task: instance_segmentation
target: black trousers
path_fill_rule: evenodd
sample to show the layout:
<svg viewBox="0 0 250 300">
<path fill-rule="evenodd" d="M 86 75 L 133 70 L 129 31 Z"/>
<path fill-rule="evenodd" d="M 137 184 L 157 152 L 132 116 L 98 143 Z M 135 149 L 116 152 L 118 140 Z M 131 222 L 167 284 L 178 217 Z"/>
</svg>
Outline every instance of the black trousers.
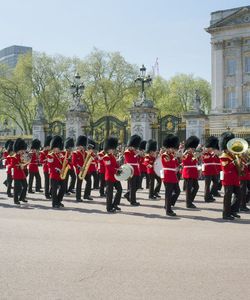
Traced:
<svg viewBox="0 0 250 300">
<path fill-rule="evenodd" d="M 91 174 L 87 174 L 85 177 L 86 184 L 85 187 L 84 194 L 84 198 L 88 198 L 90 196 L 91 192 Z M 76 200 L 80 200 L 81 198 L 82 183 L 83 181 L 78 177 L 80 176 L 77 176 L 76 193 Z"/>
<path fill-rule="evenodd" d="M 99 190 L 101 196 L 103 196 L 105 193 L 105 185 L 106 187 L 105 174 L 103 173 L 99 173 L 99 181 L 100 185 Z"/>
<path fill-rule="evenodd" d="M 179 183 L 166 183 L 166 182 L 164 183 L 165 187 L 165 206 L 166 212 L 170 212 L 172 211 L 171 206 L 174 206 L 180 194 L 180 190 Z"/>
<path fill-rule="evenodd" d="M 155 174 L 148 174 L 149 180 L 149 197 L 152 197 L 156 195 L 160 192 L 161 184 L 161 178 Z M 155 179 L 157 181 L 156 188 L 155 185 Z"/>
<path fill-rule="evenodd" d="M 29 192 L 32 191 L 33 181 L 35 176 L 36 182 L 36 191 L 39 191 L 41 188 L 41 177 L 39 172 L 29 172 L 29 182 L 28 186 L 29 184 L 28 190 Z"/>
<path fill-rule="evenodd" d="M 134 175 L 133 177 L 128 180 L 129 191 L 124 195 L 129 199 L 129 200 L 131 203 L 135 203 L 136 201 L 136 191 L 138 190 L 140 182 L 140 176 L 136 176 Z"/>
<path fill-rule="evenodd" d="M 122 192 L 122 187 L 120 181 L 118 181 L 114 182 L 108 181 L 106 183 L 106 207 L 107 211 L 109 211 L 113 208 L 119 205 L 120 203 Z M 113 199 L 113 190 L 115 186 L 116 192 L 116 193 L 114 197 L 114 202 Z"/>
<path fill-rule="evenodd" d="M 27 181 L 26 179 L 23 179 L 19 180 L 14 180 L 14 201 L 15 203 L 20 201 L 25 200 L 26 195 L 27 191 Z"/>
<path fill-rule="evenodd" d="M 48 172 L 44 172 L 44 185 L 45 197 L 50 197 L 51 192 L 50 187 L 50 181 L 49 174 Z"/>
<path fill-rule="evenodd" d="M 11 174 L 7 174 L 7 194 L 8 196 L 11 195 L 11 188 L 13 179 L 12 178 Z"/>
<path fill-rule="evenodd" d="M 195 197 L 197 193 L 199 188 L 198 179 L 188 178 L 189 179 L 184 179 L 185 184 L 186 200 L 186 204 L 187 206 L 191 205 L 194 200 Z"/>
<path fill-rule="evenodd" d="M 150 188 L 149 187 L 149 175 L 146 173 L 141 173 L 140 180 L 139 188 L 142 188 L 143 179 L 145 178 L 146 180 L 146 189 Z"/>
<path fill-rule="evenodd" d="M 227 217 L 231 215 L 232 213 L 240 211 L 239 210 L 241 198 L 240 191 L 240 186 L 224 186 L 224 190 L 223 209 L 223 217 Z M 232 196 L 234 193 L 234 201 L 232 201 Z"/>
<path fill-rule="evenodd" d="M 218 190 L 218 179 L 217 175 L 206 175 L 205 178 L 205 187 L 204 196 L 204 200 L 207 201 L 213 198 L 213 194 L 214 196 Z M 212 183 L 211 190 L 210 188 L 211 182 Z"/>
<path fill-rule="evenodd" d="M 51 190 L 52 202 L 52 206 L 58 205 L 62 202 L 64 194 L 65 194 L 65 185 L 64 180 L 61 180 L 51 179 Z"/>
<path fill-rule="evenodd" d="M 75 186 L 76 179 L 76 175 L 74 169 L 69 169 L 66 176 L 65 181 L 65 190 L 66 192 L 70 192 L 70 191 L 74 190 Z M 70 176 L 70 183 L 68 186 L 69 178 Z"/>
<path fill-rule="evenodd" d="M 240 189 L 241 197 L 240 204 L 240 208 L 246 208 L 248 193 L 249 188 L 250 190 L 250 181 L 248 180 L 242 180 L 240 183 Z"/>
<path fill-rule="evenodd" d="M 99 175 L 97 171 L 95 171 L 91 173 L 93 177 L 93 189 L 99 189 Z"/>
</svg>

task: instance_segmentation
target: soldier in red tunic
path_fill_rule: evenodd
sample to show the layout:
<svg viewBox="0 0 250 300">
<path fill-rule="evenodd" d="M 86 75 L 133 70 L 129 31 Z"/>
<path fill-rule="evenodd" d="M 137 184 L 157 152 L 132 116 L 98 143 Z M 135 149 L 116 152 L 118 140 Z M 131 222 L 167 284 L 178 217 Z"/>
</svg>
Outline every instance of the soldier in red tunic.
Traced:
<svg viewBox="0 0 250 300">
<path fill-rule="evenodd" d="M 185 145 L 185 151 L 182 158 L 182 164 L 183 168 L 182 171 L 182 176 L 184 180 L 185 184 L 186 200 L 186 207 L 189 208 L 196 208 L 196 207 L 193 203 L 194 200 L 199 188 L 198 179 L 198 161 L 194 153 L 199 144 L 199 138 L 195 136 L 191 136 L 186 140 Z"/>
<path fill-rule="evenodd" d="M 76 175 L 77 175 L 76 194 L 76 201 L 79 202 L 83 202 L 82 198 L 81 200 L 82 181 L 79 177 L 79 174 L 82 169 L 86 157 L 86 153 L 85 149 L 87 144 L 87 137 L 82 135 L 78 137 L 76 144 L 77 150 L 72 153 L 72 162 L 75 168 Z"/>
<path fill-rule="evenodd" d="M 99 149 L 100 151 L 97 156 L 98 161 L 98 165 L 99 183 L 99 189 L 100 197 L 105 197 L 105 184 L 106 186 L 105 179 L 105 167 L 104 163 L 103 158 L 105 155 L 105 151 L 103 149 Z"/>
<path fill-rule="evenodd" d="M 140 182 L 140 169 L 138 153 L 137 149 L 138 149 L 141 142 L 141 137 L 135 134 L 136 135 L 131 136 L 129 141 L 127 150 L 124 153 L 124 162 L 131 165 L 134 169 L 134 173 L 133 177 L 128 180 L 129 188 L 128 192 L 124 194 L 124 197 L 129 201 L 132 206 L 138 206 L 141 204 L 140 203 L 136 201 L 136 192 L 139 186 Z"/>
<path fill-rule="evenodd" d="M 67 156 L 68 166 L 69 167 L 65 180 L 65 186 L 66 194 L 69 195 L 72 193 L 74 193 L 75 184 L 76 180 L 76 176 L 74 168 L 72 161 L 72 155 L 74 146 L 74 142 L 73 138 L 67 138 L 65 142 L 65 155 Z M 70 176 L 70 183 L 68 187 L 69 178 Z"/>
<path fill-rule="evenodd" d="M 20 201 L 25 202 L 27 202 L 26 198 L 27 188 L 27 184 L 26 175 L 24 170 L 25 166 L 25 165 L 29 162 L 24 160 L 25 155 L 26 153 L 27 145 L 23 139 L 19 138 L 15 141 L 13 148 L 15 153 L 12 157 L 11 160 L 11 164 L 13 169 L 14 191 L 14 203 L 18 205 L 20 205 Z"/>
<path fill-rule="evenodd" d="M 34 141 L 33 139 L 31 146 L 31 150 L 29 153 L 31 160 L 29 164 L 29 176 L 28 193 L 34 193 L 34 191 L 32 189 L 34 177 L 36 178 L 36 192 L 42 192 L 41 187 L 41 177 L 40 175 L 38 165 L 39 167 L 39 151 L 41 147 L 41 143 L 40 140 L 36 139 Z"/>
<path fill-rule="evenodd" d="M 245 212 L 249 211 L 249 208 L 247 206 L 247 191 L 250 186 L 249 183 L 250 175 L 249 166 L 248 159 L 249 161 L 248 155 L 250 154 L 246 153 L 243 153 L 240 158 L 242 165 L 242 173 L 240 176 L 240 189 L 241 193 L 240 210 L 241 212 Z"/>
<path fill-rule="evenodd" d="M 1 159 L 2 161 L 3 166 L 6 168 L 7 176 L 7 177 L 4 181 L 3 184 L 7 186 L 5 187 L 8 187 L 8 170 L 7 164 L 8 162 L 6 161 L 9 154 L 8 149 L 10 143 L 15 143 L 12 140 L 8 139 L 5 144 L 4 147 L 4 151 L 3 151 Z M 9 178 L 10 180 L 10 175 Z"/>
<path fill-rule="evenodd" d="M 118 145 L 118 141 L 116 137 L 111 137 L 106 140 L 104 148 L 106 154 L 103 158 L 103 161 L 105 166 L 105 170 L 106 192 L 106 206 L 107 212 L 112 213 L 113 213 L 117 210 L 121 210 L 119 206 L 121 198 L 122 192 L 122 187 L 120 181 L 117 181 L 114 176 L 119 168 L 119 166 L 114 155 L 114 151 L 115 151 Z M 115 186 L 116 192 L 113 202 L 113 190 Z"/>
<path fill-rule="evenodd" d="M 5 164 L 7 175 L 7 196 L 9 197 L 13 197 L 12 192 L 11 194 L 12 179 L 12 168 L 11 163 L 12 155 L 14 154 L 13 149 L 14 142 L 12 141 L 11 140 L 8 144 L 6 151 L 4 154 L 5 156 L 7 153 L 7 156 L 5 160 Z"/>
<path fill-rule="evenodd" d="M 240 192 L 240 183 L 239 170 L 240 166 L 239 166 L 237 161 L 235 155 L 228 151 L 227 144 L 231 139 L 235 138 L 234 134 L 230 132 L 224 132 L 221 137 L 220 143 L 220 147 L 223 152 L 220 158 L 222 169 L 222 184 L 224 187 L 223 213 L 223 219 L 230 220 L 234 220 L 235 217 L 240 219 L 240 217 L 237 213 L 239 209 L 241 197 Z M 232 197 L 233 193 L 235 196 L 235 201 L 232 202 Z"/>
<path fill-rule="evenodd" d="M 205 180 L 205 185 L 204 198 L 205 202 L 214 202 L 216 198 L 213 198 L 213 196 L 218 190 L 217 186 L 218 184 L 218 164 L 215 152 L 214 151 L 219 148 L 219 143 L 218 138 L 214 136 L 210 136 L 206 141 L 205 146 L 205 150 L 201 158 L 202 160 L 202 170 Z M 212 183 L 212 187 L 210 188 L 211 183 Z"/>
<path fill-rule="evenodd" d="M 97 156 L 95 152 L 96 146 L 96 142 L 93 140 L 89 138 L 88 137 L 88 142 L 87 149 L 88 147 L 88 152 L 91 153 L 92 159 L 90 166 L 89 166 L 87 174 L 85 178 L 86 182 L 86 184 L 84 194 L 84 199 L 90 200 L 94 200 L 93 199 L 91 196 L 91 193 L 92 181 L 94 185 L 93 188 L 96 188 L 97 184 L 97 175 L 96 168 L 97 160 Z M 93 182 L 92 180 L 93 177 Z"/>
<path fill-rule="evenodd" d="M 139 156 L 140 172 L 141 172 L 139 188 L 142 189 L 143 189 L 142 184 L 144 177 L 146 180 L 146 189 L 150 188 L 149 187 L 149 178 L 147 173 L 147 169 L 144 163 L 145 156 L 145 152 L 147 141 L 143 140 L 140 144 L 139 149 L 140 153 Z"/>
<path fill-rule="evenodd" d="M 42 151 L 40 151 L 40 155 L 39 159 L 41 164 L 43 165 L 44 181 L 44 187 L 45 195 L 46 199 L 51 199 L 50 184 L 49 173 L 49 169 L 47 160 L 50 149 L 50 145 L 52 138 L 52 136 L 47 136 L 45 140 L 44 147 Z"/>
<path fill-rule="evenodd" d="M 176 216 L 176 213 L 173 211 L 171 206 L 174 206 L 180 194 L 179 180 L 177 175 L 178 171 L 179 163 L 176 154 L 179 148 L 179 138 L 172 134 L 168 134 L 165 138 L 163 142 L 163 146 L 165 149 L 161 156 L 162 164 L 163 168 L 162 173 L 162 179 L 164 183 L 165 189 L 165 204 L 166 214 L 169 216 Z"/>
<path fill-rule="evenodd" d="M 157 195 L 160 189 L 159 186 L 160 185 L 158 181 L 157 185 L 155 189 L 155 181 L 156 175 L 154 169 L 154 164 L 156 157 L 157 146 L 157 142 L 153 140 L 149 140 L 146 145 L 146 152 L 147 154 L 145 155 L 144 164 L 147 170 L 147 174 L 149 178 L 149 198 L 150 200 L 154 200 L 157 198 L 156 193 Z"/>
<path fill-rule="evenodd" d="M 62 152 L 63 148 L 63 141 L 61 137 L 59 136 L 54 136 L 51 142 L 51 151 L 48 156 L 48 163 L 50 176 L 51 184 L 52 208 L 60 208 L 65 206 L 62 203 L 63 197 L 65 193 L 65 185 L 64 180 L 62 180 L 60 175 L 63 166 L 64 156 Z"/>
</svg>

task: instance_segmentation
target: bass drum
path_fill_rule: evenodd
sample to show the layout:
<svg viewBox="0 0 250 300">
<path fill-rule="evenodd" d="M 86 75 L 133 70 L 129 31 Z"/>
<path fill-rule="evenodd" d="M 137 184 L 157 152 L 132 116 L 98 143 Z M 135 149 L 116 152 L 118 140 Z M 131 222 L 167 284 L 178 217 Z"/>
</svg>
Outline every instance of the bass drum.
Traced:
<svg viewBox="0 0 250 300">
<path fill-rule="evenodd" d="M 114 176 L 116 180 L 120 181 L 127 180 L 132 177 L 133 177 L 134 172 L 134 168 L 129 164 L 123 164 L 117 171 L 117 172 Z"/>
<path fill-rule="evenodd" d="M 153 167 L 155 173 L 158 177 L 163 178 L 164 176 L 163 171 L 163 167 L 162 163 L 161 156 L 158 156 L 155 161 Z"/>
</svg>

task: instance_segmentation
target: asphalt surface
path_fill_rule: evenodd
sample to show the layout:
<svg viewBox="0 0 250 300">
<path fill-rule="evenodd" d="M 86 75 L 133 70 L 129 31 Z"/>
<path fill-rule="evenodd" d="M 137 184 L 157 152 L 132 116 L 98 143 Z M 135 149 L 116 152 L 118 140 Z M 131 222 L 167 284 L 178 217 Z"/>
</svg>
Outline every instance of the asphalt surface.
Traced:
<svg viewBox="0 0 250 300">
<path fill-rule="evenodd" d="M 5 176 L 4 170 L 0 171 L 0 299 L 170 299 L 249 299 L 250 259 L 250 214 L 244 213 L 239 221 L 225 222 L 221 219 L 222 213 L 222 197 L 213 203 L 203 203 L 203 182 L 200 182 L 200 188 L 195 203 L 199 209 L 191 210 L 185 208 L 183 191 L 175 208 L 177 218 L 166 217 L 164 209 L 163 192 L 161 200 L 149 201 L 146 189 L 139 191 L 138 196 L 141 206 L 133 207 L 123 198 L 120 212 L 112 215 L 105 213 L 105 199 L 98 198 L 98 191 L 93 191 L 94 201 L 87 201 L 83 203 L 76 203 L 73 195 L 65 197 L 63 210 L 52 210 L 50 201 L 45 199 L 43 194 L 28 194 L 28 204 L 17 207 L 13 204 L 13 200 L 5 196 L 5 187 L 2 183 Z"/>
</svg>

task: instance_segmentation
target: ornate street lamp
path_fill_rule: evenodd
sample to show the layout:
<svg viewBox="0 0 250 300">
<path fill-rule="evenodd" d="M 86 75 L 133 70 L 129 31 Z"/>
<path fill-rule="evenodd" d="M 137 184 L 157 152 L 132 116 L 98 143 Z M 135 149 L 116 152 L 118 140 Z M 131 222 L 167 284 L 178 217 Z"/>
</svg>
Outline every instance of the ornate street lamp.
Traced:
<svg viewBox="0 0 250 300">
<path fill-rule="evenodd" d="M 74 82 L 71 83 L 70 87 L 70 91 L 73 97 L 73 107 L 72 105 L 73 110 L 78 108 L 80 105 L 80 101 L 81 97 L 83 94 L 85 87 L 83 83 L 83 82 L 80 81 L 81 77 L 78 72 L 77 72 L 74 77 Z"/>
<path fill-rule="evenodd" d="M 141 84 L 141 96 L 144 100 L 145 96 L 145 84 L 149 86 L 150 86 L 151 82 L 152 84 L 152 79 L 150 75 L 147 75 L 146 77 L 146 68 L 143 64 L 142 67 L 140 69 L 140 73 L 136 79 L 135 78 L 135 83 L 139 84 L 140 86 Z"/>
</svg>

